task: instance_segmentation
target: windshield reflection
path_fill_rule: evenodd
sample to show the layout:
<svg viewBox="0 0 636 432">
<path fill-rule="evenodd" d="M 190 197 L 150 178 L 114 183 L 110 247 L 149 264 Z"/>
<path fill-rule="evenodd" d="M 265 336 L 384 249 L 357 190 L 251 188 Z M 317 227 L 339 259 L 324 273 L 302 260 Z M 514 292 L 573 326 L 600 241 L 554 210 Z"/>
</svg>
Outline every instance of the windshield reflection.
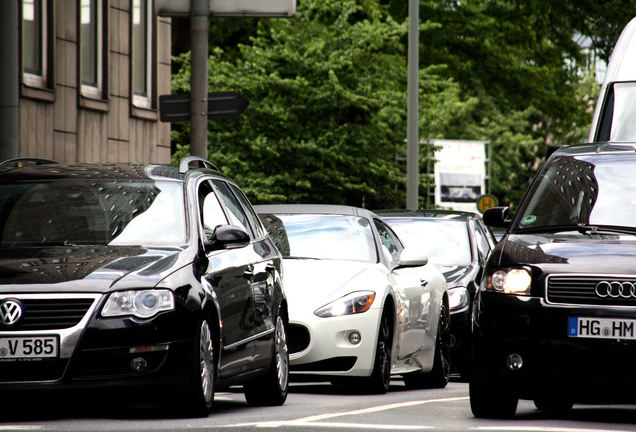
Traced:
<svg viewBox="0 0 636 432">
<path fill-rule="evenodd" d="M 265 214 L 260 216 L 279 250 L 284 258 L 304 258 L 377 262 L 377 255 L 374 244 L 373 235 L 369 222 L 364 218 L 354 216 L 313 214 Z"/>
</svg>

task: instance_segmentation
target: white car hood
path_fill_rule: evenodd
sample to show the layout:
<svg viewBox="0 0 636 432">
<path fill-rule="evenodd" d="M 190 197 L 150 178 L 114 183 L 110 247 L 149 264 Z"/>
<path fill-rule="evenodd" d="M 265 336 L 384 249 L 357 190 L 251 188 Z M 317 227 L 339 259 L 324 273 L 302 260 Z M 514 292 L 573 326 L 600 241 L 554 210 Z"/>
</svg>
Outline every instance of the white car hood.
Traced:
<svg viewBox="0 0 636 432">
<path fill-rule="evenodd" d="M 284 285 L 289 307 L 290 320 L 308 313 L 313 313 L 316 309 L 353 291 L 374 289 L 366 283 L 362 283 L 361 279 L 367 280 L 367 276 L 378 268 L 375 263 L 333 260 L 301 259 L 283 259 L 283 265 Z"/>
</svg>

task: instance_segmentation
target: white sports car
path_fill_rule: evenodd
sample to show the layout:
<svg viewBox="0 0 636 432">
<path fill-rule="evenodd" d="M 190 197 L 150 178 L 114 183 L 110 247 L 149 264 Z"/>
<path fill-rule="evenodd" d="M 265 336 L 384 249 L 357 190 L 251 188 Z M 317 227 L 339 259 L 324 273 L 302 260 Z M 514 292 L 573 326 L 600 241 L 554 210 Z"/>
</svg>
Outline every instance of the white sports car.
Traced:
<svg viewBox="0 0 636 432">
<path fill-rule="evenodd" d="M 360 208 L 328 205 L 262 205 L 255 208 L 283 256 L 283 279 L 289 307 L 288 345 L 290 352 L 290 372 L 293 379 L 304 375 L 321 376 L 334 382 L 360 380 L 371 393 L 386 393 L 392 375 L 402 375 L 408 388 L 443 387 L 447 384 L 450 369 L 449 356 L 450 343 L 448 294 L 444 277 L 433 265 L 427 265 L 427 256 L 412 255 L 416 252 L 405 249 L 396 234 L 374 213 Z"/>
</svg>

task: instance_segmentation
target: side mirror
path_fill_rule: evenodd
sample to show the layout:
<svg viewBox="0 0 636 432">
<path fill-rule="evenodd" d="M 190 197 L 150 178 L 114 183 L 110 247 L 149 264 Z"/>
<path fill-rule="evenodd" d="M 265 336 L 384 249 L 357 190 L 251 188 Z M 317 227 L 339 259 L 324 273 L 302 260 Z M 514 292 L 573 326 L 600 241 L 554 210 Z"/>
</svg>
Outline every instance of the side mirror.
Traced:
<svg viewBox="0 0 636 432">
<path fill-rule="evenodd" d="M 423 266 L 428 263 L 428 255 L 418 250 L 411 248 L 405 248 L 402 252 L 399 259 L 398 264 L 401 267 L 412 267 Z"/>
<path fill-rule="evenodd" d="M 250 238 L 248 233 L 243 228 L 231 225 L 218 225 L 215 229 L 210 238 L 206 240 L 205 247 L 207 251 L 241 248 L 247 246 L 250 242 Z"/>
<path fill-rule="evenodd" d="M 505 228 L 510 226 L 511 221 L 509 218 L 509 207 L 494 207 L 485 211 L 482 217 L 483 223 L 490 227 Z"/>
</svg>

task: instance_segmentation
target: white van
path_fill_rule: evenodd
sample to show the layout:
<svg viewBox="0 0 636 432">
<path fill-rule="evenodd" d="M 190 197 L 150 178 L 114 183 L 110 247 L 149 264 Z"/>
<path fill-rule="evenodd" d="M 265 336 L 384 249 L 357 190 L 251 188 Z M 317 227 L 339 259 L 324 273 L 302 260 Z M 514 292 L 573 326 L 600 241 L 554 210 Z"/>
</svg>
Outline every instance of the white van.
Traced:
<svg viewBox="0 0 636 432">
<path fill-rule="evenodd" d="M 636 18 L 634 18 L 624 28 L 614 48 L 596 106 L 588 142 L 636 142 Z"/>
</svg>

